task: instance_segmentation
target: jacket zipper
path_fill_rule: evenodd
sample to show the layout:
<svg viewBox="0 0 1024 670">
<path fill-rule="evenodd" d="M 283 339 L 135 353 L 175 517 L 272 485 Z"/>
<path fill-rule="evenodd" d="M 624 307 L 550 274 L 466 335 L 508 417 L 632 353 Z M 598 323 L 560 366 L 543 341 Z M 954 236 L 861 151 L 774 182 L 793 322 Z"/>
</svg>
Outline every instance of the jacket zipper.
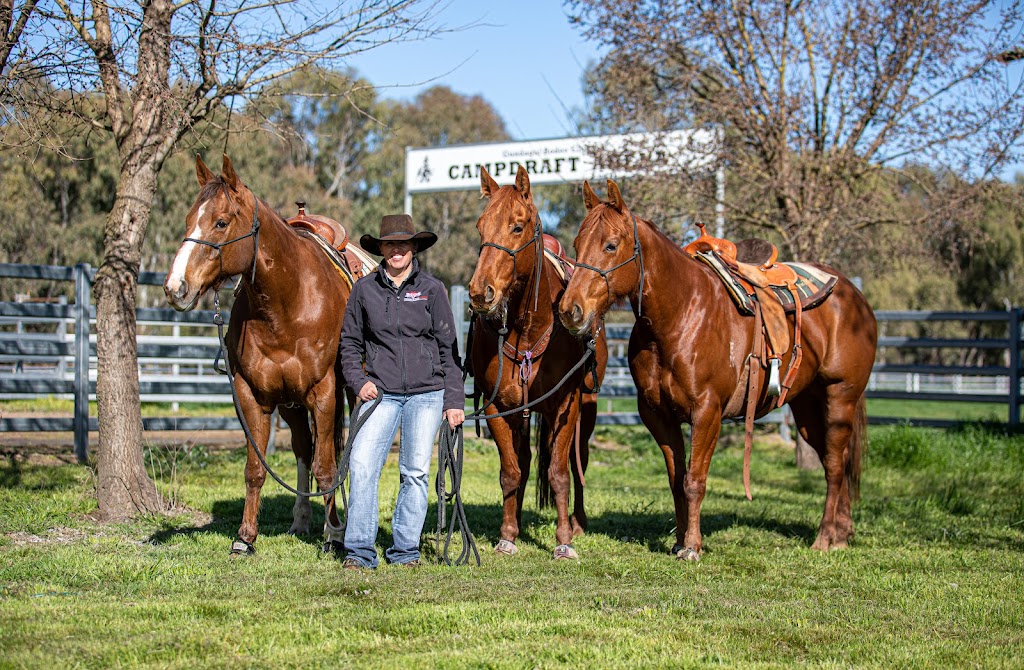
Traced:
<svg viewBox="0 0 1024 670">
<path fill-rule="evenodd" d="M 397 321 L 397 329 L 400 346 L 403 384 L 403 393 L 408 394 L 408 387 L 406 365 L 406 356 L 404 348 L 404 338 L 401 329 L 401 315 L 402 291 L 405 285 L 405 281 L 396 291 L 396 302 L 395 313 Z"/>
</svg>

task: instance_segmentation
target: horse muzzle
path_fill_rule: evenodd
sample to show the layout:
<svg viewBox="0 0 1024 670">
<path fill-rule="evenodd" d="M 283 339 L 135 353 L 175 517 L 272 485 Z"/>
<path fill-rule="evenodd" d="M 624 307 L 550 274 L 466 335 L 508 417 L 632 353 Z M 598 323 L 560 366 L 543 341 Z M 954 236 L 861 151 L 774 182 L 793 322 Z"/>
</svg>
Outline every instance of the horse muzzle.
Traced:
<svg viewBox="0 0 1024 670">
<path fill-rule="evenodd" d="M 483 316 L 492 316 L 500 309 L 504 301 L 502 293 L 494 289 L 491 285 L 487 285 L 481 292 L 470 292 L 470 307 L 474 312 Z"/>
<path fill-rule="evenodd" d="M 588 334 L 593 320 L 593 312 L 588 313 L 577 303 L 573 302 L 571 305 L 567 305 L 559 311 L 559 318 L 564 327 L 573 335 L 580 336 Z"/>
<path fill-rule="evenodd" d="M 182 280 L 173 286 L 174 282 L 168 281 L 163 285 L 164 292 L 168 303 L 177 311 L 189 311 L 193 309 L 198 301 L 200 293 L 190 287 L 186 280 Z"/>
</svg>

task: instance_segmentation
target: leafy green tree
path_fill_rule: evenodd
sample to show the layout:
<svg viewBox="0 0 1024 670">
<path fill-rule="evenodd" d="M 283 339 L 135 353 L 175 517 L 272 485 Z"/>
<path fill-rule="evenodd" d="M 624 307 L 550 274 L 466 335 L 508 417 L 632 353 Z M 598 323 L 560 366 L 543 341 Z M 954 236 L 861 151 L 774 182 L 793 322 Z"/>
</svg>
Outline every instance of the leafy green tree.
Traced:
<svg viewBox="0 0 1024 670">
<path fill-rule="evenodd" d="M 3 115 L 16 106 L 21 119 L 48 118 L 54 114 L 74 118 L 111 138 L 117 150 L 117 179 L 113 205 L 105 220 L 103 257 L 96 275 L 99 445 L 97 456 L 99 516 L 116 519 L 163 510 L 164 503 L 144 469 L 134 313 L 143 246 L 161 171 L 176 146 L 229 100 L 252 95 L 274 81 L 313 64 L 338 62 L 382 43 L 433 35 L 439 30 L 432 22 L 433 4 L 416 0 L 360 0 L 350 3 L 306 6 L 299 12 L 285 0 L 251 3 L 235 0 L 206 4 L 152 0 L 140 4 L 108 2 L 70 3 L 65 0 L 47 0 L 38 7 L 22 33 L 36 35 L 36 40 L 19 39 L 5 58 L 4 93 L 23 90 L 7 82 L 20 82 L 28 86 L 46 82 L 73 95 L 23 97 L 1 108 Z M 0 143 L 9 143 L 10 123 L 0 125 Z M 98 93 L 103 104 L 92 105 L 93 97 L 81 92 Z M 47 128 L 38 127 L 37 141 L 47 138 Z M 5 49 L 10 28 L 3 25 Z M 9 25 L 8 13 L 6 9 L 0 21 Z"/>
<path fill-rule="evenodd" d="M 480 96 L 463 96 L 442 85 L 426 90 L 409 103 L 389 103 L 381 112 L 380 120 L 384 123 L 375 133 L 374 150 L 368 154 L 356 173 L 352 233 L 356 240 L 363 233 L 377 233 L 381 215 L 403 211 L 405 147 L 430 147 L 504 140 L 508 138 L 504 123 L 496 110 Z M 447 283 L 467 284 L 475 266 L 479 241 L 475 225 L 483 208 L 478 191 L 415 195 L 413 199 L 413 217 L 417 226 L 431 230 L 439 236 L 439 242 L 421 257 L 421 262 L 435 275 Z"/>
</svg>

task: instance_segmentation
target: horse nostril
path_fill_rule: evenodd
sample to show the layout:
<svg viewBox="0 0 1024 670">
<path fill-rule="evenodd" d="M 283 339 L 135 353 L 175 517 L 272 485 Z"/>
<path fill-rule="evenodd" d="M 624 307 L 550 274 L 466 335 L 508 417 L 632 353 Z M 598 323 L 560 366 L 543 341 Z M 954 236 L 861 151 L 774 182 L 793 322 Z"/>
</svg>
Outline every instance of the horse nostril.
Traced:
<svg viewBox="0 0 1024 670">
<path fill-rule="evenodd" d="M 492 286 L 486 285 L 484 293 L 484 299 L 485 303 L 489 303 L 493 302 L 495 296 L 495 292 Z"/>
<path fill-rule="evenodd" d="M 578 304 L 574 304 L 571 313 L 573 323 L 578 324 L 582 322 L 583 318 L 583 310 Z"/>
</svg>

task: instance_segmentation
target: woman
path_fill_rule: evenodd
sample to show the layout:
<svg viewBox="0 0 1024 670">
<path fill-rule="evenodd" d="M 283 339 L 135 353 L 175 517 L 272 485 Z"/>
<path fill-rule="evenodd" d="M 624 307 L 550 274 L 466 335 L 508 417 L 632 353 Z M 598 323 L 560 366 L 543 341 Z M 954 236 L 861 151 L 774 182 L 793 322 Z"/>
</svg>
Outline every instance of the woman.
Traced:
<svg viewBox="0 0 1024 670">
<path fill-rule="evenodd" d="M 465 398 L 453 316 L 444 284 L 420 269 L 415 254 L 429 248 L 438 238 L 429 231 L 415 232 L 410 215 L 384 215 L 380 225 L 380 236 L 363 235 L 359 244 L 368 251 L 384 258 L 377 271 L 357 281 L 348 302 L 340 342 L 343 374 L 347 383 L 365 403 L 359 414 L 374 409 L 355 437 L 350 456 L 350 491 L 345 538 L 345 569 L 376 568 L 379 560 L 374 546 L 378 527 L 378 487 L 381 473 L 396 432 L 401 427 L 399 462 L 401 482 L 393 518 L 393 546 L 385 553 L 389 563 L 418 566 L 420 537 L 427 510 L 429 468 L 435 436 L 443 415 L 453 427 L 463 424 Z"/>
</svg>

